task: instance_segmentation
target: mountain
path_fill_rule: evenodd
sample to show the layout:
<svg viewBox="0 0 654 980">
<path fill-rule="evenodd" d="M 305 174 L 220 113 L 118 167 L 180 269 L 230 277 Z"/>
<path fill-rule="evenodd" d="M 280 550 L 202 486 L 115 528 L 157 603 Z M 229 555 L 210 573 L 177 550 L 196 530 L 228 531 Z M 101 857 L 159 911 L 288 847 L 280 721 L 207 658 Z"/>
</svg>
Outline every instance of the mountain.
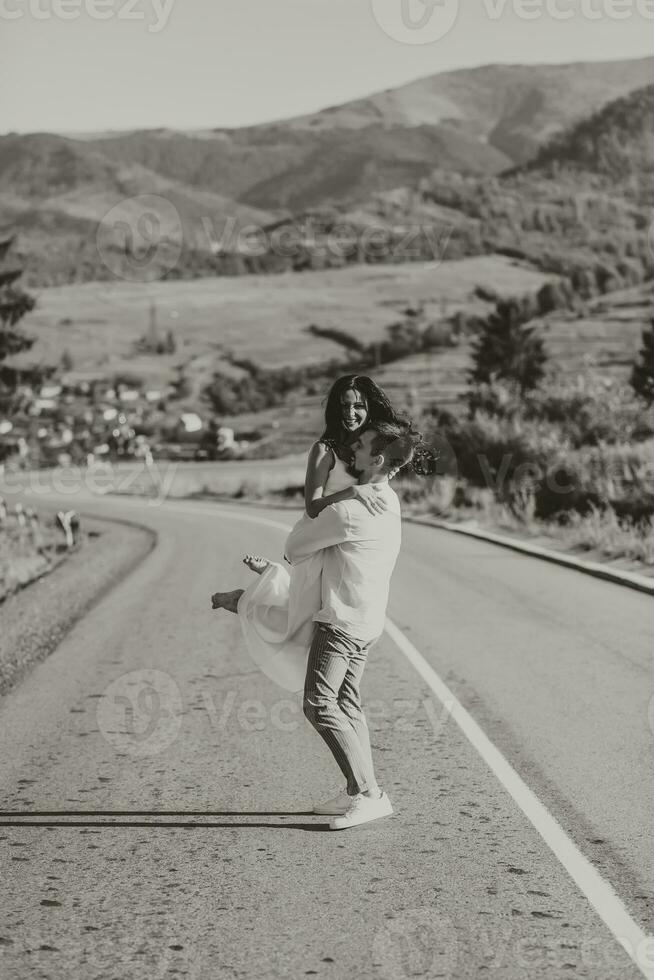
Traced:
<svg viewBox="0 0 654 980">
<path fill-rule="evenodd" d="M 637 60 L 546 65 L 492 65 L 441 73 L 358 100 L 285 121 L 286 128 L 315 132 L 348 129 L 357 130 L 372 126 L 403 128 L 444 125 L 461 129 L 482 140 L 517 163 L 525 162 L 555 133 L 620 96 L 654 81 L 654 56 Z"/>
<path fill-rule="evenodd" d="M 122 163 L 137 163 L 168 178 L 273 210 L 288 201 L 297 208 L 341 200 L 351 191 L 357 196 L 406 184 L 436 168 L 472 173 L 496 173 L 531 159 L 549 138 L 617 98 L 654 81 L 653 57 L 638 60 L 557 65 L 494 65 L 441 73 L 311 114 L 249 127 L 180 133 L 170 130 L 139 131 L 90 139 L 85 144 Z"/>
<path fill-rule="evenodd" d="M 107 156 L 89 143 L 50 134 L 31 134 L 26 136 L 10 135 L 0 139 L 0 220 L 5 228 L 19 233 L 20 250 L 26 257 L 26 281 L 43 283 L 107 277 L 110 273 L 95 243 L 101 228 L 104 249 L 120 251 L 125 241 L 125 223 L 130 229 L 136 245 L 146 243 L 149 236 L 181 240 L 190 251 L 210 252 L 226 231 L 233 239 L 242 226 L 267 224 L 275 215 L 201 188 L 197 188 L 166 177 L 136 163 L 121 163 Z M 142 207 L 133 199 L 147 194 Z"/>
<path fill-rule="evenodd" d="M 253 208 L 207 189 L 189 184 L 164 175 L 133 161 L 117 161 L 90 143 L 75 141 L 51 134 L 32 134 L 27 136 L 9 135 L 0 139 L 0 190 L 3 205 L 19 209 L 23 206 L 39 207 L 50 212 L 60 211 L 64 214 L 92 221 L 100 220 L 108 209 L 123 199 L 141 194 L 163 195 L 187 216 L 206 215 L 215 218 L 233 216 L 243 223 L 261 223 L 271 219 L 270 213 Z"/>
<path fill-rule="evenodd" d="M 606 106 L 654 83 L 654 59 L 560 65 L 494 65 L 442 73 L 314 113 L 251 127 L 185 132 L 163 129 L 71 137 L 48 134 L 0 136 L 0 226 L 20 231 L 19 247 L 26 256 L 28 278 L 49 282 L 109 275 L 93 251 L 98 223 L 119 203 L 144 193 L 165 198 L 161 214 L 153 208 L 161 228 L 167 228 L 166 201 L 172 202 L 180 216 L 186 249 L 194 255 L 176 274 L 206 275 L 222 270 L 196 256 L 210 254 L 225 225 L 238 229 L 247 224 L 263 226 L 293 214 L 328 207 L 349 215 L 401 187 L 415 188 L 435 171 L 476 182 L 545 158 L 538 153 L 578 154 L 589 138 L 586 130 L 567 151 L 563 142 L 549 144 L 553 138 L 569 139 L 574 125 L 604 126 Z M 644 143 L 639 158 L 644 162 L 650 144 Z M 449 208 L 450 201 L 435 202 Z"/>
</svg>

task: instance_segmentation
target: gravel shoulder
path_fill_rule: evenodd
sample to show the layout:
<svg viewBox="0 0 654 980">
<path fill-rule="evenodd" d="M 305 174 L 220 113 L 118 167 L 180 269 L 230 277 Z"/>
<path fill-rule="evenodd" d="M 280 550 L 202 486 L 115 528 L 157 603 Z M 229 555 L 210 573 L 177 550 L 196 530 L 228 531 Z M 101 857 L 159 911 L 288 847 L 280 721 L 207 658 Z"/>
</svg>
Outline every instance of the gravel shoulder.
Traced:
<svg viewBox="0 0 654 980">
<path fill-rule="evenodd" d="M 83 544 L 47 574 L 6 598 L 0 606 L 0 695 L 4 694 L 20 680 L 34 665 L 47 657 L 57 646 L 75 623 L 150 552 L 156 543 L 156 533 L 133 523 L 84 518 L 83 527 L 85 534 Z"/>
</svg>

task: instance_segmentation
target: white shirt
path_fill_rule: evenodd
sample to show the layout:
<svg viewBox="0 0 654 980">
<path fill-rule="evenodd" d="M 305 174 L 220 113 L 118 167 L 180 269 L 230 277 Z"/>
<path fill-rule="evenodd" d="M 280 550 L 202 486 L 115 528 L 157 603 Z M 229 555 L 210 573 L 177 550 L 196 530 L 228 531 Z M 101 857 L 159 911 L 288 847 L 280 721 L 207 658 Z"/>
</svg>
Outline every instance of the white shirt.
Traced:
<svg viewBox="0 0 654 980">
<path fill-rule="evenodd" d="M 313 520 L 306 518 L 297 523 L 288 537 L 285 552 L 293 567 L 322 552 L 321 602 L 319 610 L 314 613 L 313 620 L 334 625 L 356 638 L 365 642 L 375 639 L 383 632 L 391 578 L 401 545 L 401 510 L 399 500 L 387 481 L 377 485 L 389 508 L 381 514 L 371 514 L 359 500 L 349 500 L 328 506 Z"/>
<path fill-rule="evenodd" d="M 327 506 L 313 521 L 305 513 L 293 528 L 285 545 L 292 567 L 272 562 L 263 574 L 254 578 L 239 600 L 238 614 L 247 648 L 252 659 L 269 678 L 287 691 L 298 692 L 303 690 L 309 652 L 317 621 L 331 622 L 360 640 L 375 639 L 383 630 L 390 578 L 399 549 L 401 532 L 399 500 L 386 483 L 379 486 L 389 505 L 389 511 L 372 516 L 359 500 Z"/>
</svg>

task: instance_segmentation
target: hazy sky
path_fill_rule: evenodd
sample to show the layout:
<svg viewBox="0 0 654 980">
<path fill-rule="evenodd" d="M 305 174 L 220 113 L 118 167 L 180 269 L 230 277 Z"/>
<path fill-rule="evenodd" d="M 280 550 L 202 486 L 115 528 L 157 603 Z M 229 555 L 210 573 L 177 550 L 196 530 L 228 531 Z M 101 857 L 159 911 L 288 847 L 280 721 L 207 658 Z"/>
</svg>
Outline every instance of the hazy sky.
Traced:
<svg viewBox="0 0 654 980">
<path fill-rule="evenodd" d="M 496 62 L 527 63 L 632 58 L 654 54 L 654 0 L 461 0 L 457 19 L 447 34 L 445 28 L 458 9 L 456 0 L 409 0 L 0 0 L 0 132 L 46 130 L 67 132 L 166 126 L 185 128 L 244 125 L 318 109 L 446 69 Z M 446 35 L 433 40 L 429 33 Z"/>
</svg>

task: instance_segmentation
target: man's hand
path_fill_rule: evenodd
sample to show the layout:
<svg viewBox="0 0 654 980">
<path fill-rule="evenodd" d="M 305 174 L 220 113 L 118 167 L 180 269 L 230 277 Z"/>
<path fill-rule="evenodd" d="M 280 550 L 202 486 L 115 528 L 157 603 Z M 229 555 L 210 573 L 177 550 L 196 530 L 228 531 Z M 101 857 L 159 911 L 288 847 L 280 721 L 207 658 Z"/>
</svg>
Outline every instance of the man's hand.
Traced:
<svg viewBox="0 0 654 980">
<path fill-rule="evenodd" d="M 354 485 L 352 489 L 353 493 L 353 499 L 358 500 L 363 503 L 371 514 L 376 515 L 383 513 L 388 508 L 388 504 L 377 488 L 369 484 L 363 485 Z"/>
</svg>

